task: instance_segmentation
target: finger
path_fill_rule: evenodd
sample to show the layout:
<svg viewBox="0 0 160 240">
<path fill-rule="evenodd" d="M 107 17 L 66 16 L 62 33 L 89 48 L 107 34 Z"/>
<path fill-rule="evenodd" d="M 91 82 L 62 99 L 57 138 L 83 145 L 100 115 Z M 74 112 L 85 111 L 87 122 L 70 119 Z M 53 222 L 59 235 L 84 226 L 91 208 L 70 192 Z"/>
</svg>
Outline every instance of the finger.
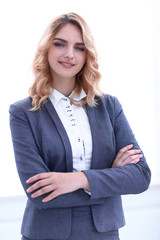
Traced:
<svg viewBox="0 0 160 240">
<path fill-rule="evenodd" d="M 130 163 L 137 163 L 143 156 L 144 155 L 139 153 L 141 153 L 141 150 L 137 149 L 133 149 L 135 150 L 130 150 L 126 152 L 122 153 L 124 154 L 120 156 L 118 160 L 117 156 L 112 165 L 112 167 L 120 166 L 123 166 Z"/>
<path fill-rule="evenodd" d="M 26 190 L 28 194 L 29 193 L 30 193 L 38 189 L 48 185 L 51 184 L 51 179 L 49 178 L 46 179 L 37 181 L 36 183 L 31 186 Z"/>
<path fill-rule="evenodd" d="M 126 152 L 126 153 L 130 155 L 133 155 L 141 153 L 141 150 L 139 149 L 133 149 Z"/>
<path fill-rule="evenodd" d="M 125 159 L 122 163 L 122 166 L 130 163 L 136 163 L 140 161 L 140 160 L 143 156 L 143 154 L 138 154 L 130 156 L 129 157 Z"/>
<path fill-rule="evenodd" d="M 53 191 L 53 186 L 49 185 L 49 186 L 44 187 L 35 192 L 30 196 L 33 198 L 35 198 L 43 195 L 52 191 Z"/>
<path fill-rule="evenodd" d="M 124 153 L 128 151 L 132 148 L 133 148 L 133 144 L 131 144 L 124 147 L 125 148 L 120 149 L 117 155 L 117 159 L 119 159 Z"/>
<path fill-rule="evenodd" d="M 131 150 L 124 152 L 122 156 L 121 157 L 122 162 L 123 161 L 127 158 L 131 156 L 133 156 L 141 153 L 141 150 L 139 149 L 134 149 L 132 150 Z"/>
<path fill-rule="evenodd" d="M 42 173 L 35 175 L 27 180 L 26 183 L 29 183 L 27 184 L 32 183 L 34 183 L 32 182 L 38 181 L 42 179 L 49 178 L 50 177 L 50 173 L 49 172 L 47 173 Z"/>
<path fill-rule="evenodd" d="M 53 192 L 43 199 L 42 202 L 46 202 L 50 201 L 54 199 L 59 195 L 57 191 L 53 191 Z"/>
</svg>

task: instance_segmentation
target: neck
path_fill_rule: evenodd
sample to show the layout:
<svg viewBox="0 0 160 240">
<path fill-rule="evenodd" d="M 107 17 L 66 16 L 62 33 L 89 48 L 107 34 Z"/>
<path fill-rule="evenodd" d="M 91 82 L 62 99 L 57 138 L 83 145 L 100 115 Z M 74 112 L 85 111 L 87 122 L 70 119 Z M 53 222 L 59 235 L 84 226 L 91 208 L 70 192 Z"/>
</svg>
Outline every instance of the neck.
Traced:
<svg viewBox="0 0 160 240">
<path fill-rule="evenodd" d="M 76 86 L 75 78 L 73 79 L 57 79 L 59 80 L 55 79 L 57 80 L 54 79 L 53 88 L 60 92 L 61 93 L 65 96 L 69 96 L 75 88 Z"/>
</svg>

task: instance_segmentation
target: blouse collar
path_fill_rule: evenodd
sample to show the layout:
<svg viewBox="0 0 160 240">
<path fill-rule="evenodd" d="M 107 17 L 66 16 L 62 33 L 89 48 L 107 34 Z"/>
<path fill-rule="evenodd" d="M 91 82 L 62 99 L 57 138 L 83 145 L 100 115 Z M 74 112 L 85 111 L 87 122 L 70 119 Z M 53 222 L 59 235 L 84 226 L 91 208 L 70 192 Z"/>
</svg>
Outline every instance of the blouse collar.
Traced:
<svg viewBox="0 0 160 240">
<path fill-rule="evenodd" d="M 54 88 L 49 97 L 49 98 L 54 106 L 56 106 L 60 101 L 62 99 L 70 98 L 75 91 L 74 89 L 71 94 L 70 93 L 69 97 L 67 97 L 55 89 Z M 82 88 L 80 94 L 77 95 L 73 97 L 73 101 L 78 102 L 76 103 L 81 103 L 83 98 L 85 98 L 87 96 L 83 89 Z"/>
</svg>

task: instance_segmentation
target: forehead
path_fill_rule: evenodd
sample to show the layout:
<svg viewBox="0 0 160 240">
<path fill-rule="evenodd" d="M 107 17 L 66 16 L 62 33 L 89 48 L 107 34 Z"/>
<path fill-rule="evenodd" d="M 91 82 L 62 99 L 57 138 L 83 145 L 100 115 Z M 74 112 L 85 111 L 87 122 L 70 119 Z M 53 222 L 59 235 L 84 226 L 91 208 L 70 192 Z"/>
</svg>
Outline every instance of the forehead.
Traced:
<svg viewBox="0 0 160 240">
<path fill-rule="evenodd" d="M 58 32 L 55 36 L 55 38 L 61 38 L 65 40 L 73 42 L 73 41 L 76 42 L 83 42 L 82 34 L 81 33 L 80 29 L 78 28 L 79 27 L 72 24 L 69 23 L 69 24 L 64 25 Z"/>
</svg>

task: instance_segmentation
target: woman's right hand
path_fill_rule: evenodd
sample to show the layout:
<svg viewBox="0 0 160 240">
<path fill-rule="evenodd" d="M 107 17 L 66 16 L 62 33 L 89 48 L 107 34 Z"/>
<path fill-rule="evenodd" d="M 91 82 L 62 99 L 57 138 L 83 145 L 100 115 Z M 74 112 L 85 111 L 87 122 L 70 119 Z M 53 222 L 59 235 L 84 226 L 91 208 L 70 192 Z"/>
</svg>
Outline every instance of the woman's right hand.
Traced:
<svg viewBox="0 0 160 240">
<path fill-rule="evenodd" d="M 112 167 L 121 166 L 123 166 L 127 164 L 134 163 L 138 163 L 143 156 L 143 154 L 141 154 L 141 150 L 139 149 L 131 149 L 133 148 L 133 144 L 129 144 L 131 145 L 128 145 L 121 149 L 120 150 L 116 156 L 115 160 L 113 162 Z"/>
</svg>

